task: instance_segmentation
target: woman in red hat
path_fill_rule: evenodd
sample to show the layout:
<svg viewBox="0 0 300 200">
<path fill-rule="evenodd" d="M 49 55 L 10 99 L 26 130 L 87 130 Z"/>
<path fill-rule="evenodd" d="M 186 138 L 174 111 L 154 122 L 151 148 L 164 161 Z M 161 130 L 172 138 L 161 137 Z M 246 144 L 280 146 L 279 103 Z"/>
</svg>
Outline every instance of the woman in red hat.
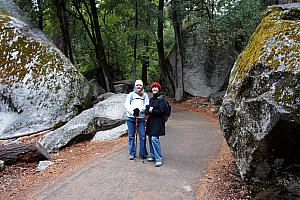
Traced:
<svg viewBox="0 0 300 200">
<path fill-rule="evenodd" d="M 153 97 L 150 99 L 150 103 L 147 107 L 146 105 L 146 110 L 145 112 L 148 117 L 146 127 L 146 133 L 149 137 L 150 155 L 150 157 L 146 160 L 150 162 L 152 161 L 156 161 L 155 162 L 156 167 L 160 167 L 163 163 L 163 159 L 161 151 L 161 147 L 159 137 L 165 135 L 165 114 L 167 105 L 166 100 L 164 96 L 161 92 L 161 85 L 157 82 L 153 82 L 150 87 L 151 92 L 153 93 Z"/>
</svg>

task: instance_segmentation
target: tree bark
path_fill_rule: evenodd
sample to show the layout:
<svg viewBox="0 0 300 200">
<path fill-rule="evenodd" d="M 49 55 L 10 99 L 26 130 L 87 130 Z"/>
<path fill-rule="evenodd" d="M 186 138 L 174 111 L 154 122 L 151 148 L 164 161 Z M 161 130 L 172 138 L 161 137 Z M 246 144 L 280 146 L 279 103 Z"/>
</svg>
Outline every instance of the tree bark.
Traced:
<svg viewBox="0 0 300 200">
<path fill-rule="evenodd" d="M 37 0 L 38 12 L 38 20 L 37 18 L 38 22 L 38 25 L 39 29 L 43 31 L 43 13 L 41 0 Z"/>
<path fill-rule="evenodd" d="M 50 160 L 50 156 L 46 149 L 42 147 L 39 143 L 35 143 L 37 144 L 23 144 L 4 146 L 0 146 L 0 160 L 2 160 L 7 164 L 12 164 L 18 162 L 35 162 L 41 160 Z"/>
<path fill-rule="evenodd" d="M 211 3 L 211 19 L 215 18 L 214 17 L 214 12 L 215 4 L 214 0 L 212 0 Z"/>
<path fill-rule="evenodd" d="M 175 85 L 175 97 L 176 101 L 182 101 L 184 92 L 183 75 L 183 65 L 182 54 L 183 56 L 182 49 L 183 51 L 182 44 L 182 22 L 180 12 L 180 2 L 177 0 L 172 0 L 172 15 L 174 31 L 175 35 L 176 47 L 176 53 L 175 72 L 175 81 L 174 79 Z"/>
<path fill-rule="evenodd" d="M 149 48 L 149 40 L 147 39 L 144 40 L 145 50 L 145 55 L 142 56 L 142 80 L 145 86 L 147 85 L 147 73 L 149 65 L 149 54 L 148 56 Z"/>
<path fill-rule="evenodd" d="M 106 85 L 106 90 L 109 92 L 114 92 L 114 86 L 113 88 L 112 78 L 106 59 L 105 51 L 103 45 L 103 44 L 100 27 L 98 17 L 97 11 L 96 4 L 95 0 L 89 0 L 91 8 L 92 18 L 91 20 L 93 21 L 96 40 L 96 56 L 99 62 L 99 63 L 102 67 Z"/>
<path fill-rule="evenodd" d="M 112 78 L 106 59 L 105 51 L 103 45 L 100 28 L 95 0 L 89 0 L 90 4 L 90 8 L 85 1 L 85 0 L 81 1 L 73 1 L 73 4 L 85 29 L 95 49 L 96 60 L 97 72 L 102 79 L 103 77 L 103 80 L 99 81 L 99 79 L 97 79 L 100 84 L 105 87 L 106 91 L 110 92 L 114 92 L 114 86 L 113 88 Z M 90 23 L 86 21 L 86 19 L 82 12 L 80 11 L 82 2 L 83 2 L 86 8 L 86 13 L 87 11 L 89 17 Z"/>
<path fill-rule="evenodd" d="M 68 20 L 66 14 L 66 4 L 64 0 L 55 0 L 55 2 L 57 10 L 57 15 L 60 23 L 60 27 L 63 40 L 62 49 L 63 53 L 69 58 L 72 63 L 74 63 L 73 54 L 70 36 L 69 25 Z"/>
<path fill-rule="evenodd" d="M 138 20 L 138 5 L 137 1 L 139 0 L 136 0 L 135 3 L 135 28 L 136 34 L 135 32 L 134 47 L 134 64 L 133 79 L 136 80 L 137 78 L 137 36 Z"/>
<path fill-rule="evenodd" d="M 147 86 L 147 72 L 150 64 L 149 61 L 149 39 L 148 35 L 145 35 L 144 42 L 145 51 L 142 57 L 142 80 L 145 86 L 146 84 Z M 151 27 L 151 19 L 149 11 L 146 11 L 146 19 L 145 21 L 146 29 L 150 29 Z M 151 4 L 151 0 L 149 1 L 149 5 Z"/>
<path fill-rule="evenodd" d="M 162 81 L 164 82 L 166 87 L 168 91 L 168 95 L 174 97 L 174 84 L 171 77 L 169 70 L 171 67 L 169 63 L 165 57 L 164 46 L 163 42 L 164 40 L 163 28 L 164 20 L 163 10 L 164 8 L 164 0 L 159 0 L 158 10 L 159 16 L 158 15 L 157 33 L 158 39 L 157 44 L 159 63 L 159 67 Z"/>
</svg>

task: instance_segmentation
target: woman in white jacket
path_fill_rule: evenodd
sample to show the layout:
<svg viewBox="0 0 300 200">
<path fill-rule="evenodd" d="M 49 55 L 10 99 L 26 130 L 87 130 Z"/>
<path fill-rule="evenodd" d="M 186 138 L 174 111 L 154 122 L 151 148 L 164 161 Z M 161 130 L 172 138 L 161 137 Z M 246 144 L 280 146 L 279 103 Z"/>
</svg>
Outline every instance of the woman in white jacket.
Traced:
<svg viewBox="0 0 300 200">
<path fill-rule="evenodd" d="M 148 155 L 146 147 L 145 126 L 145 113 L 146 105 L 149 105 L 149 100 L 148 96 L 144 91 L 143 86 L 143 82 L 140 80 L 136 80 L 135 83 L 134 91 L 129 93 L 127 96 L 125 103 L 125 107 L 127 111 L 126 118 L 126 120 L 128 128 L 128 139 L 129 155 L 129 159 L 132 160 L 136 157 L 135 137 L 135 133 L 136 125 L 138 130 L 140 147 L 139 156 L 140 158 L 145 159 Z"/>
</svg>

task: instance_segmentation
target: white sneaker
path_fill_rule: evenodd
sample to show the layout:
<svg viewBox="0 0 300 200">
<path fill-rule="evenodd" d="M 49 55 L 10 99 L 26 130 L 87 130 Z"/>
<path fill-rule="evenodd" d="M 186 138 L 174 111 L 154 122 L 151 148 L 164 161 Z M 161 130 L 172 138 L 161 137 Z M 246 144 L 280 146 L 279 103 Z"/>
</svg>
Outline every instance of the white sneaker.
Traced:
<svg viewBox="0 0 300 200">
<path fill-rule="evenodd" d="M 129 160 L 134 160 L 135 158 L 135 156 L 131 155 L 129 156 Z"/>
<path fill-rule="evenodd" d="M 155 163 L 155 166 L 158 167 L 162 166 L 163 163 L 160 161 L 159 161 Z"/>
</svg>

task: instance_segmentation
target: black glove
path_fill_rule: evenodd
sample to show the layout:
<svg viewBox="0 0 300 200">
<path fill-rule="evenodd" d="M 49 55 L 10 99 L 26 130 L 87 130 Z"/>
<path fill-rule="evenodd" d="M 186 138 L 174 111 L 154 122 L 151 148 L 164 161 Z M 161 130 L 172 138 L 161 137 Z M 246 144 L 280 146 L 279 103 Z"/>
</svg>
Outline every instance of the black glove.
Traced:
<svg viewBox="0 0 300 200">
<path fill-rule="evenodd" d="M 149 111 L 150 105 L 146 105 L 145 114 L 148 115 L 149 113 Z"/>
<path fill-rule="evenodd" d="M 146 110 L 149 110 L 150 106 L 151 105 L 146 105 Z"/>
<path fill-rule="evenodd" d="M 136 117 L 138 117 L 140 112 L 141 111 L 137 108 L 136 107 L 133 111 L 133 115 Z"/>
</svg>

